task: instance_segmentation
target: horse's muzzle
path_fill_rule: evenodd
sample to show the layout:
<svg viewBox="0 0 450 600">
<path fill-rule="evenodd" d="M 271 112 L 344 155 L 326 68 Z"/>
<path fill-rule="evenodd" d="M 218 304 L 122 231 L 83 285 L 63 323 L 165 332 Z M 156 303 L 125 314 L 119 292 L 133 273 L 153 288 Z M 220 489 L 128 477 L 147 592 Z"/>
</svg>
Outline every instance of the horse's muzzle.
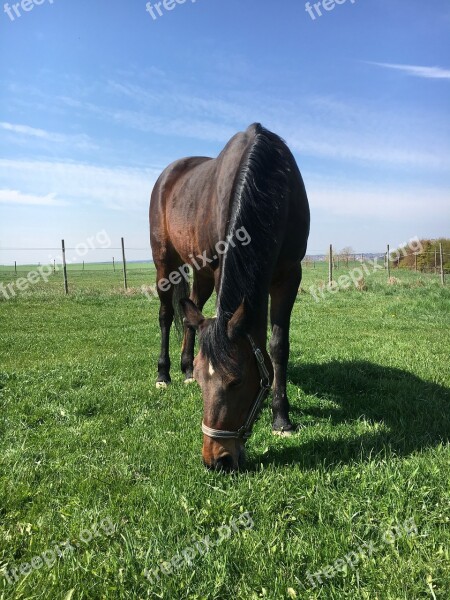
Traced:
<svg viewBox="0 0 450 600">
<path fill-rule="evenodd" d="M 242 467 L 245 460 L 245 451 L 243 445 L 239 451 L 237 458 L 233 458 L 232 454 L 227 453 L 220 456 L 217 459 L 213 458 L 209 460 L 205 460 L 203 457 L 203 463 L 206 468 L 210 470 L 213 470 L 225 473 L 230 473 L 238 470 Z"/>
</svg>

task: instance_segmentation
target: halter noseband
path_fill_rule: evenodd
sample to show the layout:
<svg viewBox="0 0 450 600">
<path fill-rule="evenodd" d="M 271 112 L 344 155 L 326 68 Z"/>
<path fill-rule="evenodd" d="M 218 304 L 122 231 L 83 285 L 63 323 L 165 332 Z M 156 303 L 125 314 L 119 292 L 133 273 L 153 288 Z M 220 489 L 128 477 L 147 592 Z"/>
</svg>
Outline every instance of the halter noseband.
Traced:
<svg viewBox="0 0 450 600">
<path fill-rule="evenodd" d="M 263 355 L 261 351 L 256 345 L 252 337 L 247 333 L 247 337 L 251 345 L 253 353 L 256 359 L 259 373 L 261 378 L 260 383 L 260 389 L 258 394 L 242 427 L 236 431 L 232 431 L 213 429 L 207 426 L 202 421 L 202 432 L 209 437 L 220 439 L 247 439 L 251 436 L 252 428 L 257 416 L 259 410 L 264 400 L 268 395 L 271 387 L 270 380 L 270 376 L 265 364 Z"/>
</svg>

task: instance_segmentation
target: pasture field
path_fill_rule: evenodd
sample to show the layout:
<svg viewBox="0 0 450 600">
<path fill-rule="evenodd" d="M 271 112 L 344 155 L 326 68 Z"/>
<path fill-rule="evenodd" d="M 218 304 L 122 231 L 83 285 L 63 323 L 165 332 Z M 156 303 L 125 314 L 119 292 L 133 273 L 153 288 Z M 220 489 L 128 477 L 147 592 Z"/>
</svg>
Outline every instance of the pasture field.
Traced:
<svg viewBox="0 0 450 600">
<path fill-rule="evenodd" d="M 450 598 L 450 370 L 449 365 L 450 289 L 440 286 L 438 277 L 393 271 L 397 281 L 387 286 L 384 271 L 367 277 L 364 288 L 338 291 L 317 303 L 309 293 L 300 293 L 293 312 L 288 391 L 298 432 L 288 439 L 272 436 L 267 403 L 248 443 L 246 469 L 233 476 L 206 471 L 200 462 L 202 402 L 198 386 L 184 386 L 179 368 L 179 341 L 172 334 L 172 385 L 165 391 L 154 386 L 159 349 L 158 300 L 147 300 L 138 287 L 154 283 L 154 270 L 130 267 L 128 293 L 121 290 L 121 274 L 94 270 L 69 273 L 70 296 L 64 297 L 60 272 L 9 300 L 0 297 L 0 599 L 98 600 L 103 599 L 255 599 L 386 600 L 445 599 Z M 326 278 L 325 266 L 304 269 L 304 289 Z M 207 550 L 199 542 L 208 536 L 212 542 Z M 204 311 L 211 316 L 214 308 L 211 300 Z M 145 577 L 145 568 L 154 573 L 152 582 Z M 243 512 L 251 515 L 242 527 Z M 3 274 L 0 281 L 15 281 Z"/>
</svg>

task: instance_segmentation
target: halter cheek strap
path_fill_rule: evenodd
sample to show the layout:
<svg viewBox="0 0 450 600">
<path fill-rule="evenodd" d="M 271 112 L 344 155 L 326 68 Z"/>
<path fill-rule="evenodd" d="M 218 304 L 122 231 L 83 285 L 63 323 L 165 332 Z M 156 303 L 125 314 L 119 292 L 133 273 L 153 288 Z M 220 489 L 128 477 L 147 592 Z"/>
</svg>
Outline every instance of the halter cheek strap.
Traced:
<svg viewBox="0 0 450 600">
<path fill-rule="evenodd" d="M 202 422 L 202 432 L 209 437 L 219 439 L 241 439 L 246 440 L 251 436 L 252 428 L 258 414 L 260 408 L 263 402 L 270 392 L 270 376 L 265 364 L 263 355 L 261 351 L 256 345 L 252 337 L 248 333 L 247 337 L 251 345 L 253 353 L 256 359 L 259 373 L 261 378 L 260 383 L 260 388 L 257 396 L 242 427 L 236 431 L 220 430 L 211 428 L 207 426 Z"/>
</svg>

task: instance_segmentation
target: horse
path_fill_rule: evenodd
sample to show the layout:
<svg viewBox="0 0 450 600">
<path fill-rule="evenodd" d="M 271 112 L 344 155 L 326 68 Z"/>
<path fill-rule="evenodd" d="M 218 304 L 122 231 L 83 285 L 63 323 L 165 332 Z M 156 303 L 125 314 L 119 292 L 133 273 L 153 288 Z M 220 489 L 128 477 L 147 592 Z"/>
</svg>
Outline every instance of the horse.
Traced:
<svg viewBox="0 0 450 600">
<path fill-rule="evenodd" d="M 291 314 L 302 278 L 301 260 L 305 257 L 310 225 L 309 205 L 304 183 L 293 155 L 282 138 L 255 122 L 244 131 L 233 136 L 216 158 L 202 156 L 183 158 L 172 163 L 161 173 L 152 191 L 149 210 L 151 246 L 157 273 L 157 290 L 160 302 L 159 319 L 161 334 L 161 351 L 158 363 L 157 387 L 165 387 L 171 382 L 169 350 L 170 329 L 174 320 L 183 326 L 181 368 L 186 384 L 196 380 L 201 388 L 203 400 L 203 463 L 208 468 L 226 471 L 236 471 L 243 463 L 245 446 L 262 403 L 272 386 L 272 431 L 279 435 L 291 435 L 296 430 L 289 417 L 289 403 L 286 390 Z M 217 296 L 215 317 L 206 319 L 201 310 L 215 289 Z M 271 336 L 268 353 L 266 348 L 270 297 Z M 195 332 L 199 334 L 199 351 L 194 361 Z M 192 291 L 189 285 L 191 271 L 193 275 Z"/>
</svg>

